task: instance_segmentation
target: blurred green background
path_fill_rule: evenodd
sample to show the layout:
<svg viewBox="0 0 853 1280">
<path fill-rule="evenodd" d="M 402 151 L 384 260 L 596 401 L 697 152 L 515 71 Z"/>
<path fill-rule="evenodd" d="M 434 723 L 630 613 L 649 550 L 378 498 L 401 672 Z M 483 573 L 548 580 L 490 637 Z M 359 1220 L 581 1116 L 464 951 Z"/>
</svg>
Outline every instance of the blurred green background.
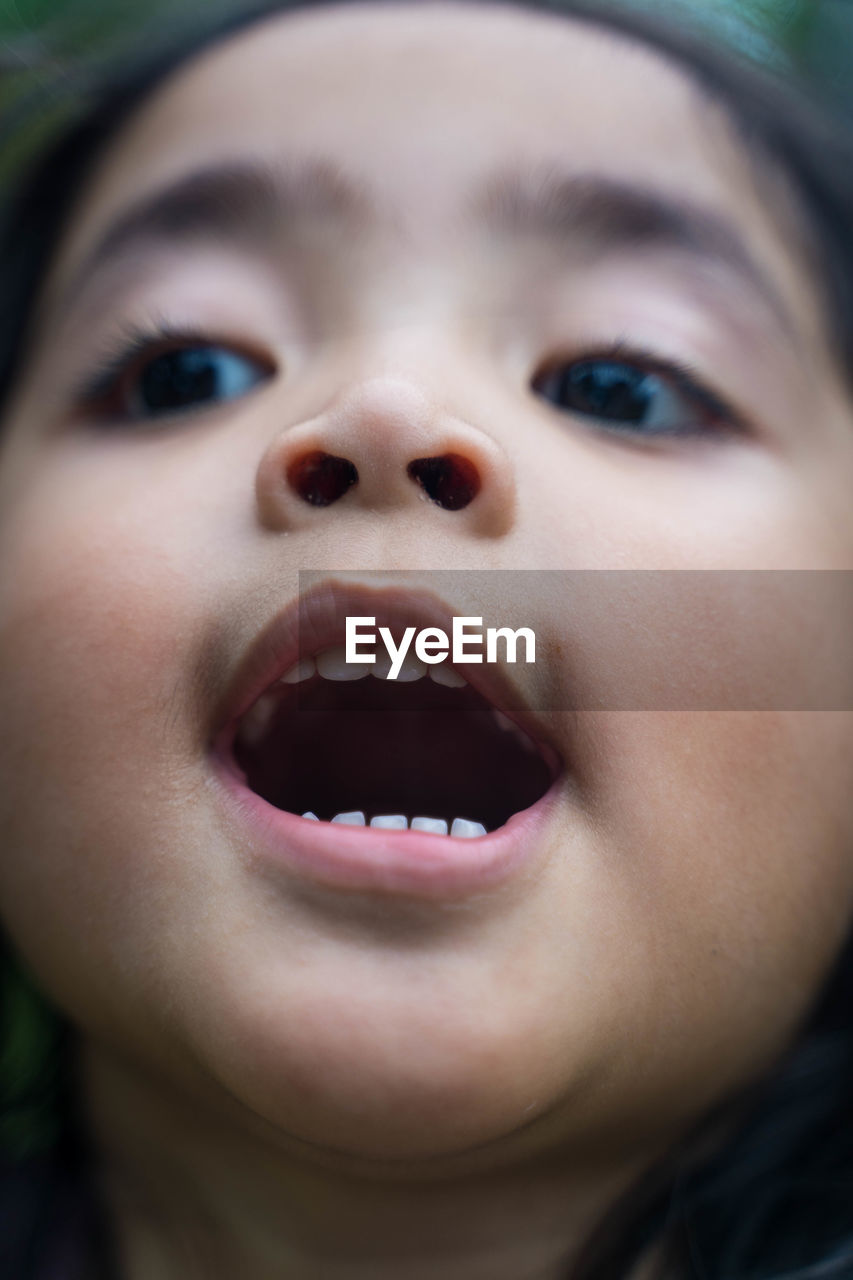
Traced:
<svg viewBox="0 0 853 1280">
<path fill-rule="evenodd" d="M 1 0 L 0 5 L 0 36 L 8 43 L 4 66 L 18 59 L 59 56 L 90 48 L 95 43 L 121 41 L 147 25 L 154 14 L 163 22 L 181 11 L 189 13 L 227 7 L 223 0 L 139 0 Z M 721 24 L 731 37 L 765 53 L 776 45 L 797 58 L 808 50 L 818 26 L 832 16 L 831 10 L 850 8 L 849 0 L 771 0 L 669 0 L 633 0 L 646 9 L 685 8 L 696 11 L 713 23 Z"/>
<path fill-rule="evenodd" d="M 0 185 L 7 181 L 49 128 L 52 105 L 54 118 L 85 84 L 85 68 L 126 49 L 161 40 L 169 28 L 192 23 L 194 18 L 236 8 L 248 0 L 0 0 Z M 804 72 L 833 103 L 853 115 L 853 0 L 621 0 L 645 10 L 668 13 L 710 27 L 748 56 L 786 70 Z M 37 99 L 38 112 L 27 109 Z"/>
<path fill-rule="evenodd" d="M 239 7 L 241 0 L 0 0 L 0 39 L 2 72 L 15 73 L 23 69 L 50 67 L 96 48 L 110 48 L 139 37 L 156 23 L 166 23 L 189 15 Z M 748 52 L 761 59 L 783 58 L 797 64 L 811 64 L 815 55 L 831 55 L 842 31 L 853 32 L 853 3 L 849 0 L 626 0 L 643 9 L 679 12 L 684 10 L 715 27 Z"/>
</svg>

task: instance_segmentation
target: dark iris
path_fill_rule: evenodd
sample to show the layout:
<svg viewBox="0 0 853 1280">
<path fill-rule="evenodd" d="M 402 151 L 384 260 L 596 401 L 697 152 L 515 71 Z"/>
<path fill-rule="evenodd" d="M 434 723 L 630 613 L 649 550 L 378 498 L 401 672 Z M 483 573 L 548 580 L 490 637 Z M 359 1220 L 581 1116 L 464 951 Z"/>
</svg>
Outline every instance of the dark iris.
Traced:
<svg viewBox="0 0 853 1280">
<path fill-rule="evenodd" d="M 600 362 L 582 362 L 565 369 L 563 393 L 569 405 L 577 411 L 612 420 L 641 422 L 648 413 L 650 399 L 654 395 L 653 379 L 645 372 L 623 364 Z"/>
<path fill-rule="evenodd" d="M 150 360 L 137 377 L 128 397 L 133 414 L 140 416 L 177 412 L 208 403 L 233 398 L 247 392 L 263 378 L 264 374 L 255 361 L 223 348 L 209 346 L 172 350 L 159 355 Z"/>
</svg>

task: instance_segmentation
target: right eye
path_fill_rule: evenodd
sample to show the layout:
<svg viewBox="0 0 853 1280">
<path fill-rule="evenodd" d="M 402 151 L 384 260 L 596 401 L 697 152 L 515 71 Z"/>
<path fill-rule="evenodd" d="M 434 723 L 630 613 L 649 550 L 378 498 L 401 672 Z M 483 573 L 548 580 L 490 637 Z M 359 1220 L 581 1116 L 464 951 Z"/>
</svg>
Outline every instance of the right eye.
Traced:
<svg viewBox="0 0 853 1280">
<path fill-rule="evenodd" d="M 274 373 L 268 363 L 217 343 L 196 342 L 152 352 L 149 340 L 145 345 L 137 343 L 99 372 L 94 380 L 83 392 L 82 399 L 86 405 L 116 419 L 139 421 L 195 411 L 244 396 Z"/>
</svg>

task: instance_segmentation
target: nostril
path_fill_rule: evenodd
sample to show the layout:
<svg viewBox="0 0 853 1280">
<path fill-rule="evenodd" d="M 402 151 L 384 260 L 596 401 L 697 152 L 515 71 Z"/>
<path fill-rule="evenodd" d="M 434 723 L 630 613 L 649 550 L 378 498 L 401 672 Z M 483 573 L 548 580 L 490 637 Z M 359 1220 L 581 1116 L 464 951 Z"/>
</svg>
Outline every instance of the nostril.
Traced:
<svg viewBox="0 0 853 1280">
<path fill-rule="evenodd" d="M 477 495 L 481 486 L 480 476 L 474 464 L 465 457 L 455 454 L 448 454 L 437 457 L 422 458 L 412 461 L 407 468 L 409 476 L 420 485 L 431 500 L 446 510 L 459 510 L 469 505 Z"/>
<path fill-rule="evenodd" d="M 313 451 L 304 455 L 289 466 L 287 472 L 288 483 L 305 502 L 315 506 L 329 506 L 342 497 L 358 480 L 357 468 L 347 459 L 334 456 L 321 451 Z"/>
</svg>

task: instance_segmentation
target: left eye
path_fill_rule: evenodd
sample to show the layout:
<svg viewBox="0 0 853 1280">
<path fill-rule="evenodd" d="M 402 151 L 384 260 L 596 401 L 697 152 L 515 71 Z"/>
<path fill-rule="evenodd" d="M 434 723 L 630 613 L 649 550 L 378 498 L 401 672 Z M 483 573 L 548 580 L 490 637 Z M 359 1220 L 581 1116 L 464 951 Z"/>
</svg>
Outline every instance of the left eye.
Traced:
<svg viewBox="0 0 853 1280">
<path fill-rule="evenodd" d="M 180 413 L 244 396 L 269 376 L 270 370 L 259 361 L 222 346 L 200 344 L 170 349 L 144 358 L 140 356 L 122 369 L 115 371 L 98 385 L 92 398 L 101 401 L 104 407 L 122 417 L 139 420 Z"/>
<path fill-rule="evenodd" d="M 685 434 L 696 433 L 715 424 L 731 422 L 732 416 L 721 401 L 695 382 L 686 371 L 675 366 L 644 368 L 623 359 L 585 358 L 556 368 L 539 375 L 533 385 L 538 394 L 570 412 L 596 420 L 606 426 L 640 435 Z"/>
</svg>

